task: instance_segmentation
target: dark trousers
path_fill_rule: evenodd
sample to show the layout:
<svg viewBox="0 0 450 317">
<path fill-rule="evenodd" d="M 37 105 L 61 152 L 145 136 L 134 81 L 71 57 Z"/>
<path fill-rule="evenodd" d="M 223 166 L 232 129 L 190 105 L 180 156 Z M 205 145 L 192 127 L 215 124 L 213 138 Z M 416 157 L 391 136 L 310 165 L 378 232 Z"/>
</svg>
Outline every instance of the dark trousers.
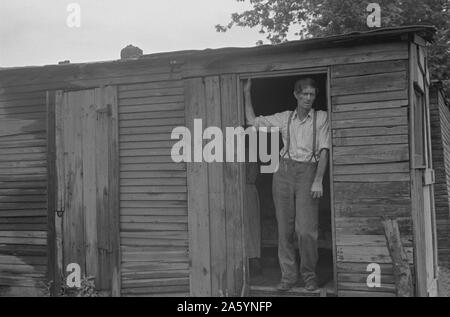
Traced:
<svg viewBox="0 0 450 317">
<path fill-rule="evenodd" d="M 301 259 L 300 270 L 300 274 L 305 282 L 316 277 L 315 271 L 318 258 L 318 219 L 319 199 L 314 199 L 311 195 L 311 187 L 316 173 L 317 163 L 298 162 L 288 159 L 280 159 L 280 165 L 278 171 L 274 174 L 273 183 L 273 194 L 276 212 L 276 216 L 278 225 L 278 254 L 282 275 L 282 281 L 291 283 L 297 281 L 298 277 L 298 267 L 295 250 L 298 244 Z"/>
</svg>

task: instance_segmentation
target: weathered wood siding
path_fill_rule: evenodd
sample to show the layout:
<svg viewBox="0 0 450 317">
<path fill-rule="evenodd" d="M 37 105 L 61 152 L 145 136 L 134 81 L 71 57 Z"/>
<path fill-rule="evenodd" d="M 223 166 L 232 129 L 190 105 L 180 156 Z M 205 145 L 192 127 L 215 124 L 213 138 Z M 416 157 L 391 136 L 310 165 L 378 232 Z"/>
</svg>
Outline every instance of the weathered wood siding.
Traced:
<svg viewBox="0 0 450 317">
<path fill-rule="evenodd" d="M 413 261 L 411 209 L 408 122 L 408 59 L 397 59 L 394 55 L 386 57 L 384 62 L 354 63 L 332 66 L 331 71 L 331 89 L 332 111 L 331 122 L 333 151 L 332 155 L 333 161 L 334 202 L 337 264 L 337 278 L 338 296 L 395 296 L 395 286 L 392 269 L 392 261 L 386 243 L 382 222 L 383 217 L 393 217 L 399 220 L 402 239 L 411 262 Z M 368 275 L 367 266 L 371 263 L 381 264 L 381 288 L 369 288 L 366 283 Z"/>
<path fill-rule="evenodd" d="M 191 64 L 184 66 L 183 76 L 188 77 L 197 77 L 213 75 L 230 74 L 243 74 L 241 73 L 253 74 L 258 72 L 281 71 L 292 71 L 296 69 L 300 69 L 304 70 L 312 67 L 326 67 L 332 65 L 339 65 L 363 63 L 376 62 L 382 62 L 388 60 L 401 60 L 408 59 L 408 42 L 395 41 L 391 42 L 355 45 L 350 46 L 344 45 L 329 48 L 313 49 L 303 48 L 296 50 L 292 49 L 288 50 L 284 49 L 274 50 L 270 52 L 258 53 L 239 54 L 223 57 L 223 53 L 214 51 L 208 56 L 201 55 L 195 58 L 191 58 Z M 360 73 L 368 74 L 367 81 L 371 80 L 370 74 L 374 73 L 379 74 L 385 72 L 390 72 L 390 70 L 380 68 L 375 70 L 370 69 L 362 69 Z M 353 89 L 358 90 L 358 84 Z M 398 81 L 391 84 L 398 85 Z M 373 89 L 378 89 L 376 85 Z"/>
<path fill-rule="evenodd" d="M 188 163 L 188 193 L 191 277 L 190 275 L 191 295 L 196 296 L 241 296 L 245 282 L 245 260 L 243 236 L 244 178 L 244 163 L 236 163 L 236 148 L 234 148 L 234 162 L 216 162 L 208 163 L 204 161 Z M 243 125 L 243 112 L 239 112 L 238 97 L 238 84 L 236 75 L 224 75 L 220 76 L 209 76 L 190 79 L 185 80 L 186 102 L 186 125 L 193 132 L 194 119 L 201 119 L 204 127 L 219 127 L 225 134 L 226 128 L 235 128 Z M 203 145 L 208 143 L 204 140 L 199 140 Z M 225 157 L 227 149 L 223 149 Z"/>
<path fill-rule="evenodd" d="M 36 286 L 45 276 L 48 268 L 47 247 L 47 166 L 46 91 L 59 90 L 79 90 L 103 87 L 107 85 L 117 85 L 120 102 L 120 145 L 121 257 L 122 295 L 189 295 L 189 280 L 186 185 L 186 166 L 170 162 L 170 132 L 174 126 L 184 125 L 183 85 L 180 74 L 181 60 L 173 54 L 169 57 L 158 57 L 135 61 L 23 68 L 2 71 L 0 81 L 0 271 L 0 294 L 32 295 L 37 293 Z"/>
<path fill-rule="evenodd" d="M 179 73 L 165 74 L 167 79 L 137 84 L 119 86 L 119 137 L 120 159 L 120 216 L 122 271 L 122 295 L 143 296 L 189 296 L 188 229 L 187 186 L 186 163 L 174 163 L 171 157 L 171 148 L 177 141 L 171 139 L 171 131 L 178 126 L 185 126 L 184 88 Z"/>
<path fill-rule="evenodd" d="M 445 103 L 441 92 L 435 86 L 430 92 L 431 131 L 432 135 L 433 165 L 435 172 L 435 183 L 434 187 L 436 211 L 436 218 L 438 246 L 438 256 L 440 264 L 450 264 L 450 194 L 450 111 L 448 107 Z"/>
<path fill-rule="evenodd" d="M 5 84 L 2 76 L 0 83 L 0 296 L 35 296 L 42 295 L 45 285 L 47 270 L 47 153 L 46 128 L 46 92 L 14 93 Z"/>
</svg>

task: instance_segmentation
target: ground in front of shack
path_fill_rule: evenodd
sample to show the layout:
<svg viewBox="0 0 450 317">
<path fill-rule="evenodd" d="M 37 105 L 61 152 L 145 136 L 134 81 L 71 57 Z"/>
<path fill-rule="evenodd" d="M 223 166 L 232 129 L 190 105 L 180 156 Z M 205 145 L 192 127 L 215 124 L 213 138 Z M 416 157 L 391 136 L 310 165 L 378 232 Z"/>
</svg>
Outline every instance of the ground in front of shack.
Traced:
<svg viewBox="0 0 450 317">
<path fill-rule="evenodd" d="M 445 267 L 440 267 L 439 280 L 439 296 L 442 297 L 450 297 L 450 265 Z"/>
</svg>

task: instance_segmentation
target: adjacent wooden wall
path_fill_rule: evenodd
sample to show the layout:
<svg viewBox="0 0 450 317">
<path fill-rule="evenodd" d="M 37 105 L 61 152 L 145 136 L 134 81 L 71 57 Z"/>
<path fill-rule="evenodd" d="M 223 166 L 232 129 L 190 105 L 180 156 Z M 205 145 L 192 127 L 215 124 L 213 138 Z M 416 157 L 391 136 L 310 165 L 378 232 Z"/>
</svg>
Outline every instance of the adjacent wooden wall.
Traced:
<svg viewBox="0 0 450 317">
<path fill-rule="evenodd" d="M 345 64 L 331 67 L 332 124 L 334 200 L 337 256 L 337 284 L 339 296 L 395 296 L 395 287 L 392 269 L 392 261 L 387 248 L 382 223 L 382 217 L 392 217 L 399 220 L 403 242 L 411 262 L 413 252 L 410 190 L 408 120 L 408 82 L 407 78 L 408 60 L 388 57 L 382 62 Z M 368 274 L 367 267 L 371 263 L 381 264 L 381 288 L 369 288 L 366 283 Z"/>
<path fill-rule="evenodd" d="M 122 296 L 189 296 L 187 177 L 185 163 L 174 163 L 171 157 L 171 148 L 178 140 L 171 140 L 171 130 L 178 126 L 185 126 L 184 88 L 179 73 L 168 73 L 165 80 L 135 84 L 119 86 L 119 134 L 120 162 L 120 218 L 122 266 Z"/>
<path fill-rule="evenodd" d="M 44 293 L 47 270 L 47 160 L 46 121 L 46 92 L 13 93 L 0 82 L 0 115 L 0 296 L 38 296 Z"/>
<path fill-rule="evenodd" d="M 450 117 L 450 111 L 448 107 L 445 103 L 442 94 L 437 87 L 433 87 L 430 91 L 430 104 L 432 137 L 433 163 L 436 178 L 435 189 L 436 216 L 438 251 L 439 264 L 444 265 L 450 263 L 450 212 L 449 208 L 450 204 Z"/>
</svg>

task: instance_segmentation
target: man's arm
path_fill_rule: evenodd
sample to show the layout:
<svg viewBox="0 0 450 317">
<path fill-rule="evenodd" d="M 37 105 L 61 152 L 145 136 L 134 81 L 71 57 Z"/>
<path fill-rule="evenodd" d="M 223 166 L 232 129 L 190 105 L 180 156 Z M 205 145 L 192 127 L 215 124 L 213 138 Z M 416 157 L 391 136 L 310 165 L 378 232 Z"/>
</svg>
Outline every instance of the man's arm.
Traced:
<svg viewBox="0 0 450 317">
<path fill-rule="evenodd" d="M 255 124 L 255 118 L 256 118 L 252 104 L 251 97 L 251 79 L 248 79 L 246 84 L 245 85 L 244 89 L 245 109 L 246 121 L 248 125 L 254 126 Z"/>
<path fill-rule="evenodd" d="M 321 198 L 323 195 L 323 177 L 325 173 L 327 167 L 329 154 L 330 143 L 330 139 L 329 124 L 328 117 L 326 112 L 317 112 L 320 113 L 320 120 L 318 137 L 320 153 L 320 156 L 315 178 L 311 190 L 311 195 L 315 198 Z"/>
<path fill-rule="evenodd" d="M 311 190 L 311 195 L 315 198 L 319 198 L 323 197 L 323 178 L 327 167 L 329 152 L 328 154 L 329 149 L 323 149 L 320 154 L 320 157 L 314 181 Z"/>
</svg>

